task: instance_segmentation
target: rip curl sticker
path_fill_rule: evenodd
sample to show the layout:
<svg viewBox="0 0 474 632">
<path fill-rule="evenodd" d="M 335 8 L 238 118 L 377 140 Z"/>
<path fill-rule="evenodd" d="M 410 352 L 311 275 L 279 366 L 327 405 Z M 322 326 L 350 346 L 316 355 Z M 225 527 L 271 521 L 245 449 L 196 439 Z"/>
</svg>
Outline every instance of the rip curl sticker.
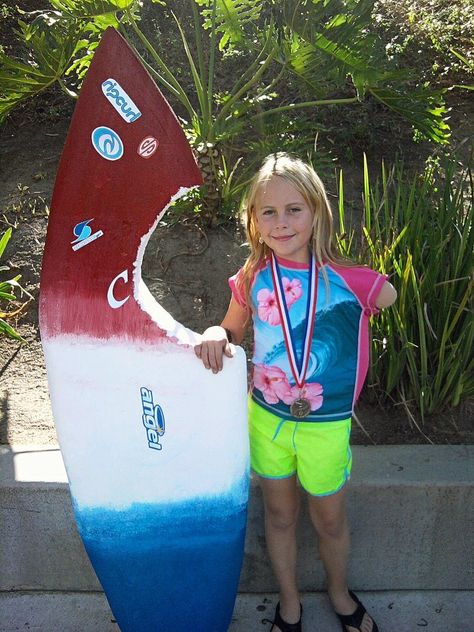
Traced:
<svg viewBox="0 0 474 632">
<path fill-rule="evenodd" d="M 119 160 L 123 156 L 124 150 L 122 141 L 119 135 L 113 129 L 103 126 L 94 129 L 91 135 L 92 144 L 96 151 L 106 160 L 113 161 Z"/>
<path fill-rule="evenodd" d="M 158 140 L 152 136 L 146 136 L 141 142 L 138 147 L 137 152 L 141 157 L 146 159 L 151 157 L 156 151 L 158 147 Z"/>
<path fill-rule="evenodd" d="M 105 81 L 101 85 L 103 93 L 114 108 L 127 123 L 133 122 L 141 116 L 141 112 L 130 97 L 117 81 L 111 78 L 110 78 Z"/>
</svg>

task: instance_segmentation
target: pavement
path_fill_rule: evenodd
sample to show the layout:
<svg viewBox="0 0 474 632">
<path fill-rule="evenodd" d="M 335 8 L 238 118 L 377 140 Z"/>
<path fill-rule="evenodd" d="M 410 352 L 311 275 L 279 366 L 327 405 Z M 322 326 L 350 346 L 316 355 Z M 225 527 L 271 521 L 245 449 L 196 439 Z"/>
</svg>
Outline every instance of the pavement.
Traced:
<svg viewBox="0 0 474 632">
<path fill-rule="evenodd" d="M 0 592 L 0 632 L 26 631 L 33 632 L 119 632 L 103 593 L 38 593 L 17 592 L 8 594 Z M 358 596 L 373 615 L 381 632 L 474 632 L 474 604 L 473 593 L 468 591 L 388 591 L 384 592 L 360 592 Z M 234 613 L 228 632 L 270 632 L 271 626 L 261 620 L 272 618 L 277 599 L 275 593 L 261 594 L 246 594 L 240 593 L 237 597 Z M 331 610 L 325 593 L 305 593 L 302 597 L 304 612 L 304 632 L 341 632 L 341 626 Z"/>
<path fill-rule="evenodd" d="M 379 632 L 474 632 L 474 446 L 397 446 L 355 447 L 355 464 L 348 507 L 352 526 L 352 549 L 348 580 L 379 625 Z M 120 632 L 82 546 L 73 518 L 66 475 L 59 450 L 53 446 L 21 446 L 0 446 L 0 632 L 26 631 L 45 632 Z M 264 546 L 263 513 L 260 491 L 254 480 L 252 484 L 244 565 L 233 617 L 228 632 L 270 632 L 271 625 L 262 621 L 272 618 L 278 597 Z M 325 578 L 307 515 L 303 512 L 300 527 L 300 581 L 304 611 L 304 632 L 342 632 L 324 591 Z"/>
</svg>

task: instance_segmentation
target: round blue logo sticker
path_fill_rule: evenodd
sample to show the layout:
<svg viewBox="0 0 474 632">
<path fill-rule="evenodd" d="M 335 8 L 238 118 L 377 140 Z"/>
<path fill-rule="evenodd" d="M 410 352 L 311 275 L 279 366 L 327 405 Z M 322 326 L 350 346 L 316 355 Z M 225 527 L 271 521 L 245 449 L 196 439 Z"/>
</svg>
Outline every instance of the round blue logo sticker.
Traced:
<svg viewBox="0 0 474 632">
<path fill-rule="evenodd" d="M 120 159 L 124 153 L 124 149 L 122 141 L 117 133 L 113 130 L 105 126 L 101 126 L 94 129 L 91 136 L 92 143 L 97 152 L 104 158 L 108 160 L 113 161 Z"/>
</svg>

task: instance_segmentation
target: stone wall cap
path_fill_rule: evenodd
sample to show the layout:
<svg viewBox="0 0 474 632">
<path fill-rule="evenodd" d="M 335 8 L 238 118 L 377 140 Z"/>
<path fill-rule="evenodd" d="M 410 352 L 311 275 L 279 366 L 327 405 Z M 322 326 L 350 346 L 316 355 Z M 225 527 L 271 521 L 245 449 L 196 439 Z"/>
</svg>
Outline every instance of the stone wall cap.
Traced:
<svg viewBox="0 0 474 632">
<path fill-rule="evenodd" d="M 414 485 L 432 484 L 448 486 L 453 485 L 474 485 L 474 445 L 392 445 L 388 446 L 352 446 L 353 466 L 351 480 L 351 487 L 361 486 Z M 54 445 L 20 445 L 0 445 L 0 487 L 10 487 L 30 485 L 49 487 L 65 487 L 68 482 L 67 476 L 59 447 Z"/>
</svg>

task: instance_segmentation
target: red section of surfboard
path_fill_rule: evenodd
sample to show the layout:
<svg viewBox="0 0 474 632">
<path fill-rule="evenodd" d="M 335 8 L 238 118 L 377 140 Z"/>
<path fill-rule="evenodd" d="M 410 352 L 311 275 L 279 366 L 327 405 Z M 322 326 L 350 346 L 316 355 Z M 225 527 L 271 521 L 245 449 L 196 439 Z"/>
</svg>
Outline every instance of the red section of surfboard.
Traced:
<svg viewBox="0 0 474 632">
<path fill-rule="evenodd" d="M 54 190 L 41 276 L 40 321 L 43 339 L 67 333 L 102 339 L 117 338 L 140 341 L 163 340 L 166 335 L 139 306 L 133 295 L 133 267 L 142 238 L 179 190 L 201 184 L 201 176 L 186 138 L 173 112 L 153 81 L 119 33 L 110 27 L 104 34 L 82 87 L 62 156 Z M 82 223 L 91 220 L 83 229 L 82 237 L 90 233 L 88 240 L 78 237 Z M 115 159 L 106 159 L 95 147 L 111 155 Z M 112 131 L 111 135 L 103 131 L 104 127 Z M 124 149 L 120 157 L 120 140 Z"/>
</svg>

